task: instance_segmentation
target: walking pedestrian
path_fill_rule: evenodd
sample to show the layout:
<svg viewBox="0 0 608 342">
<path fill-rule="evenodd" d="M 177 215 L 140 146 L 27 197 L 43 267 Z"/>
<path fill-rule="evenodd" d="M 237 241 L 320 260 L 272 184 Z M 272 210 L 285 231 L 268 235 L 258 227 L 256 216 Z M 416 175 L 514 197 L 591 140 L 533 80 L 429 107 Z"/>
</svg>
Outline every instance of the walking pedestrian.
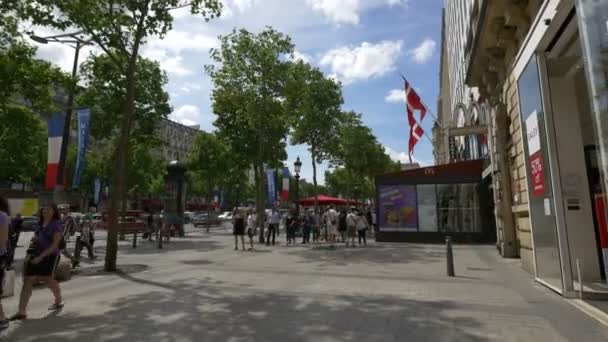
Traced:
<svg viewBox="0 0 608 342">
<path fill-rule="evenodd" d="M 86 248 L 88 253 L 88 258 L 91 260 L 95 259 L 93 248 L 94 236 L 93 238 L 94 231 L 93 222 L 93 218 L 94 208 L 90 208 L 87 214 L 83 215 L 79 229 L 76 233 L 75 251 L 74 256 L 77 260 L 80 260 L 80 255 L 83 248 Z"/>
<path fill-rule="evenodd" d="M 56 205 L 42 208 L 42 214 L 40 227 L 33 237 L 27 252 L 24 269 L 24 276 L 23 283 L 20 295 L 18 312 L 9 319 L 14 320 L 23 320 L 27 318 L 27 306 L 31 297 L 34 284 L 41 280 L 49 287 L 54 297 L 54 302 L 49 308 L 50 311 L 54 311 L 61 310 L 64 305 L 59 284 L 54 278 L 54 271 L 59 261 L 60 255 L 60 246 L 62 239 L 62 229 L 59 213 Z"/>
<path fill-rule="evenodd" d="M 346 241 L 346 237 L 347 225 L 346 221 L 347 215 L 346 209 L 342 206 L 338 219 L 338 229 L 339 235 L 341 242 L 345 243 Z"/>
<path fill-rule="evenodd" d="M 355 208 L 351 208 L 351 210 L 349 214 L 348 214 L 346 218 L 347 230 L 347 234 L 346 247 L 349 247 L 350 245 L 355 246 L 355 238 L 357 235 L 357 226 L 358 216 Z"/>
<path fill-rule="evenodd" d="M 275 245 L 275 242 L 280 223 L 281 223 L 281 218 L 280 214 L 274 206 L 269 216 L 268 223 L 268 234 L 266 240 L 266 245 L 269 246 L 271 242 L 271 237 L 272 239 L 272 245 Z"/>
<path fill-rule="evenodd" d="M 293 242 L 294 246 L 296 242 L 295 239 L 295 235 L 297 228 L 297 218 L 296 213 L 294 209 L 292 209 L 289 213 L 286 220 L 286 233 L 287 245 L 291 245 Z"/>
<path fill-rule="evenodd" d="M 239 208 L 235 208 L 233 215 L 233 233 L 235 241 L 235 250 L 238 250 L 238 244 L 239 236 L 242 244 L 242 250 L 245 250 L 245 241 L 244 237 L 245 233 L 245 217 L 246 215 L 244 211 Z"/>
<path fill-rule="evenodd" d="M 249 213 L 247 220 L 247 234 L 249 238 L 250 246 L 250 250 L 252 250 L 253 252 L 254 247 L 253 242 L 254 238 L 257 234 L 256 226 L 257 222 L 257 217 L 255 209 L 251 209 Z"/>
<path fill-rule="evenodd" d="M 61 254 L 67 258 L 71 261 L 72 268 L 79 267 L 80 261 L 72 255 L 69 251 L 66 243 L 70 240 L 71 236 L 75 234 L 77 225 L 73 217 L 69 215 L 64 213 L 65 214 L 58 214 L 60 219 L 60 224 L 62 227 L 62 240 L 59 246 Z"/>
<path fill-rule="evenodd" d="M 335 207 L 331 206 L 327 213 L 327 231 L 328 229 L 329 240 L 332 244 L 336 242 L 336 240 L 338 233 L 338 216 L 339 216 L 337 212 L 334 208 Z"/>
<path fill-rule="evenodd" d="M 12 221 L 9 227 L 8 242 L 9 247 L 8 252 L 6 263 L 6 268 L 11 270 L 14 259 L 15 252 L 18 245 L 19 238 L 23 227 L 23 218 L 19 212 Z"/>
<path fill-rule="evenodd" d="M 313 209 L 309 209 L 306 213 L 303 220 L 302 242 L 304 244 L 310 243 L 310 236 L 312 232 L 314 224 L 314 216 L 313 218 L 314 211 Z"/>
<path fill-rule="evenodd" d="M 9 224 L 10 222 L 9 213 L 10 215 L 8 202 L 5 198 L 0 196 L 0 298 L 2 297 L 2 284 L 4 283 L 5 271 L 8 266 L 9 249 L 13 249 L 9 245 Z M 0 299 L 0 331 L 7 329 L 9 326 L 9 322 L 4 313 L 2 304 Z"/>
<path fill-rule="evenodd" d="M 358 239 L 358 244 L 360 247 L 363 240 L 363 246 L 366 246 L 366 237 L 367 231 L 369 227 L 369 223 L 367 219 L 366 215 L 364 215 L 363 211 L 361 211 L 358 216 L 357 225 L 356 223 Z"/>
<path fill-rule="evenodd" d="M 312 231 L 313 239 L 313 243 L 318 243 L 320 239 L 321 227 L 319 216 L 314 210 L 312 214 L 313 216 L 313 224 Z"/>
</svg>

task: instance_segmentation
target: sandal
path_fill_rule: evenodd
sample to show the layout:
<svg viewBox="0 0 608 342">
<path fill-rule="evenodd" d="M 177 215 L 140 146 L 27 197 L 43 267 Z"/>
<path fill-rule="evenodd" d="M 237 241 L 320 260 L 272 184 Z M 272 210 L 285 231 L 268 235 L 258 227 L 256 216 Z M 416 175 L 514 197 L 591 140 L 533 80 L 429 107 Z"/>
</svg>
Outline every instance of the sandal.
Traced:
<svg viewBox="0 0 608 342">
<path fill-rule="evenodd" d="M 60 303 L 56 303 L 52 305 L 47 309 L 50 311 L 57 311 L 63 309 L 64 305 L 64 303 L 62 302 Z"/>
<path fill-rule="evenodd" d="M 19 321 L 27 319 L 27 315 L 18 313 L 9 318 L 9 321 Z"/>
</svg>

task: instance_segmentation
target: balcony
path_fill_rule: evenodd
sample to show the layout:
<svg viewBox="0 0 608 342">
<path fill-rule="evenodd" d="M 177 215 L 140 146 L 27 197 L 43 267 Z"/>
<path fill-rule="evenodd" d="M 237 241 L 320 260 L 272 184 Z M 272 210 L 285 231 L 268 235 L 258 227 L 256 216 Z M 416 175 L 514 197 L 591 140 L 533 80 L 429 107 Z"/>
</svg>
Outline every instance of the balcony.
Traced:
<svg viewBox="0 0 608 342">
<path fill-rule="evenodd" d="M 466 84 L 471 87 L 478 87 L 482 96 L 492 99 L 496 97 L 499 92 L 499 88 L 506 78 L 507 68 L 515 57 L 522 42 L 530 29 L 531 21 L 538 13 L 543 0 L 505 0 L 501 1 L 481 0 L 475 0 L 471 10 L 470 22 L 465 51 L 465 62 L 467 66 L 466 77 Z"/>
</svg>

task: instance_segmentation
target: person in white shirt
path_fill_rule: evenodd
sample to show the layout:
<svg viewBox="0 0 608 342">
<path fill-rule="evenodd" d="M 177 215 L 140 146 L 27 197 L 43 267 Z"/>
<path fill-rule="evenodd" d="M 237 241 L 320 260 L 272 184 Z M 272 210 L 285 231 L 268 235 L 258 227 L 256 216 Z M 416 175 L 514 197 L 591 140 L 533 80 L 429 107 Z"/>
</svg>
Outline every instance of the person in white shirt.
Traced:
<svg viewBox="0 0 608 342">
<path fill-rule="evenodd" d="M 339 216 L 337 212 L 332 205 L 328 211 L 327 210 L 326 217 L 328 234 L 329 240 L 332 244 L 336 242 L 336 238 L 338 234 L 338 220 Z"/>
<path fill-rule="evenodd" d="M 270 244 L 271 236 L 272 238 L 272 245 L 275 245 L 276 235 L 277 235 L 277 231 L 281 222 L 281 218 L 280 214 L 276 208 L 273 208 L 268 221 L 268 233 L 266 241 L 267 246 L 271 245 Z"/>
<path fill-rule="evenodd" d="M 354 248 L 355 244 L 355 238 L 357 235 L 357 227 L 358 217 L 357 212 L 355 208 L 351 208 L 351 209 L 350 213 L 346 216 L 347 232 L 346 247 L 350 247 L 349 246 L 351 243 Z"/>
<path fill-rule="evenodd" d="M 250 250 L 254 250 L 254 246 L 253 242 L 254 238 L 257 234 L 256 233 L 257 215 L 255 209 L 251 209 L 249 213 L 247 220 L 247 233 L 249 238 L 250 244 Z"/>
</svg>

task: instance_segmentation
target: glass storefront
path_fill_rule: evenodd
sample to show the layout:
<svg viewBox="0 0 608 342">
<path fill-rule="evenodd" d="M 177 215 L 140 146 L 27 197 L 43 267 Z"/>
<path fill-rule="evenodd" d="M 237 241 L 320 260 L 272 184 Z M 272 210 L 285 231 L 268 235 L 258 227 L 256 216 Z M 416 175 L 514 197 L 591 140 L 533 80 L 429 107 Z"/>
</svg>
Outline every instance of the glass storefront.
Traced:
<svg viewBox="0 0 608 342">
<path fill-rule="evenodd" d="M 524 153 L 526 160 L 525 164 L 527 171 L 530 216 L 535 253 L 536 274 L 538 278 L 559 290 L 563 288 L 562 281 L 561 264 L 553 198 L 553 190 L 551 184 L 551 174 L 548 154 L 546 129 L 538 61 L 537 57 L 533 56 L 518 81 L 518 86 L 522 127 L 522 134 L 524 138 Z"/>
<path fill-rule="evenodd" d="M 603 183 L 603 192 L 608 194 L 608 1 L 590 0 L 576 0 L 576 7 L 584 60 L 587 79 L 598 147 L 601 175 Z"/>
<path fill-rule="evenodd" d="M 383 185 L 379 187 L 379 202 L 380 224 L 379 228 L 381 232 L 431 232 L 454 233 L 481 233 L 482 229 L 480 209 L 480 184 L 472 183 L 463 183 L 459 184 L 437 184 L 401 185 Z"/>
</svg>

